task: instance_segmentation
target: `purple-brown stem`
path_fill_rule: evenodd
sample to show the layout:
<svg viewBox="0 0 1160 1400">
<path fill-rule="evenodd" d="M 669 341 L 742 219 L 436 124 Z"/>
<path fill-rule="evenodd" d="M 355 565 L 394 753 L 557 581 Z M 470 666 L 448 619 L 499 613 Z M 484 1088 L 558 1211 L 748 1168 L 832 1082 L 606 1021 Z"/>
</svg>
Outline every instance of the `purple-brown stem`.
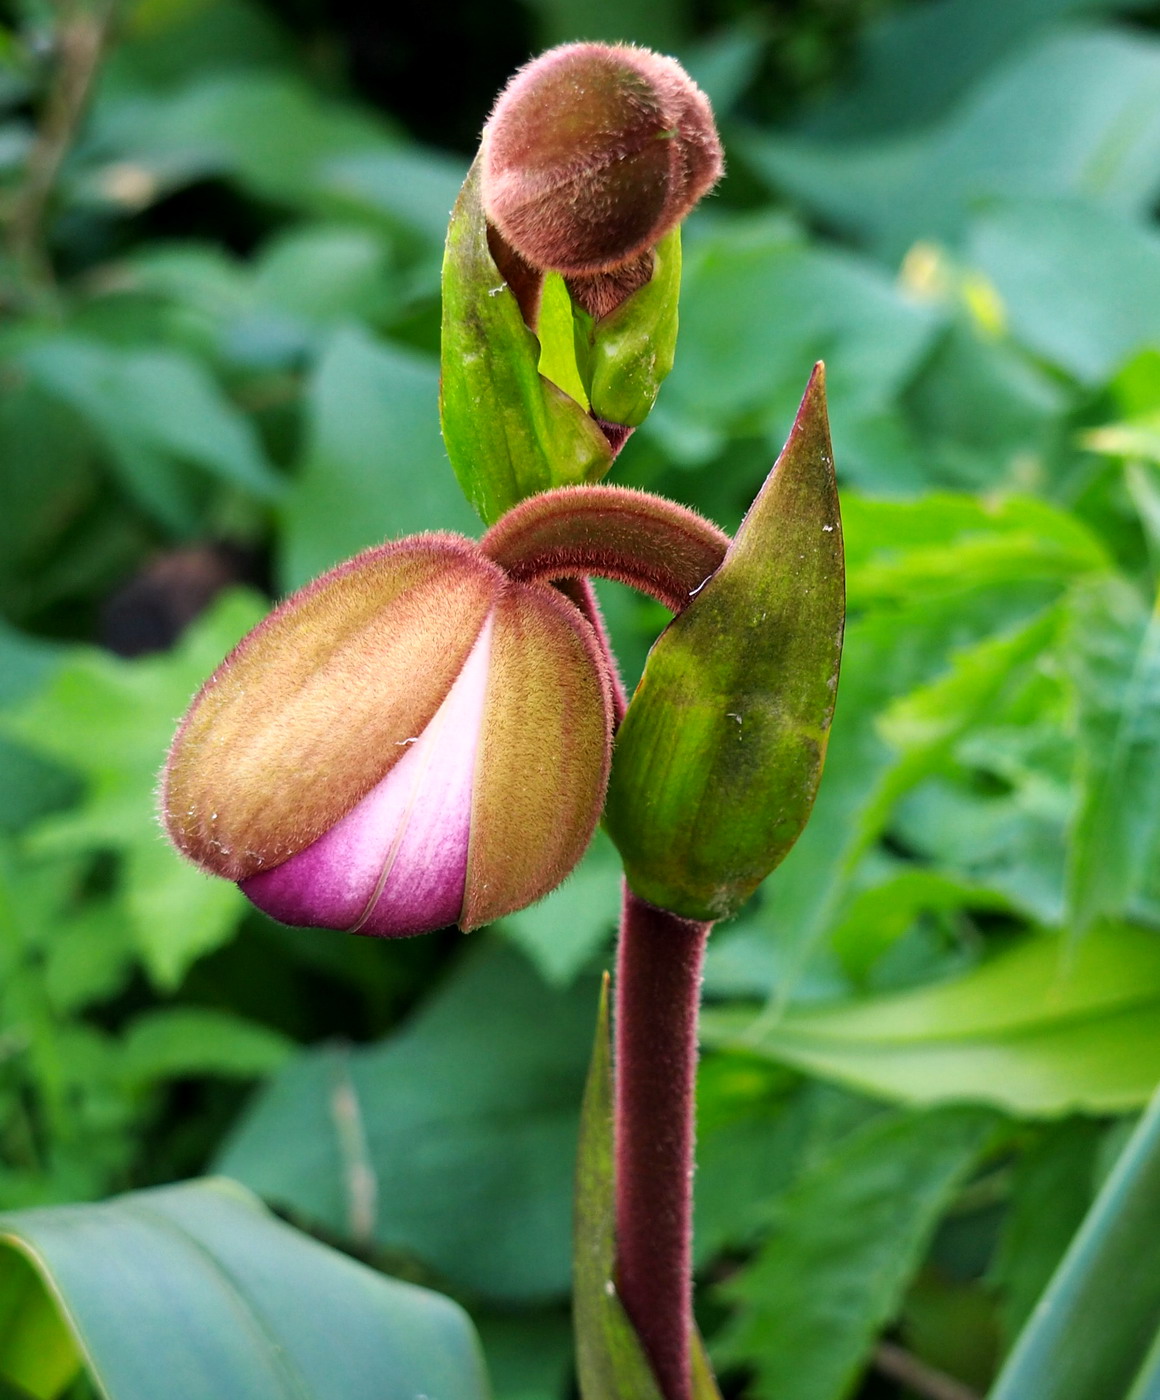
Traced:
<svg viewBox="0 0 1160 1400">
<path fill-rule="evenodd" d="M 614 734 L 623 720 L 627 709 L 628 699 L 616 656 L 612 648 L 597 597 L 589 579 L 583 576 L 558 579 L 555 586 L 576 605 L 594 631 L 597 643 L 603 655 L 611 684 Z"/>
<path fill-rule="evenodd" d="M 651 1363 L 665 1400 L 691 1400 L 692 1280 L 692 1189 L 697 1028 L 703 955 L 711 924 L 689 921 L 645 903 L 625 886 L 616 981 L 615 1133 L 616 1179 L 617 1287 Z"/>
</svg>

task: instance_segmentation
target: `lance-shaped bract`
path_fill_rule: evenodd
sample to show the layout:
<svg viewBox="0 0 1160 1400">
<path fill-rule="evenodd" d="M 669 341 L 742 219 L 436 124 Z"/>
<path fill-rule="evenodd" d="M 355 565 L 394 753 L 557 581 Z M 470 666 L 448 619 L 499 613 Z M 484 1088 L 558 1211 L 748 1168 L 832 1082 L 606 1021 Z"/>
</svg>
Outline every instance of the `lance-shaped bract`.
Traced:
<svg viewBox="0 0 1160 1400">
<path fill-rule="evenodd" d="M 284 922 L 400 937 L 455 923 L 467 930 L 530 903 L 555 886 L 580 858 L 598 817 L 607 778 L 611 714 L 610 683 L 592 629 L 566 597 L 544 583 L 514 581 L 472 542 L 453 535 L 424 535 L 369 550 L 292 596 L 236 648 L 199 692 L 174 741 L 163 783 L 162 818 L 181 852 L 211 872 L 235 881 L 257 905 Z"/>
<path fill-rule="evenodd" d="M 844 617 L 844 582 L 841 525 L 825 405 L 823 370 L 815 368 L 789 439 L 717 572 L 655 644 L 617 739 L 606 810 L 607 826 L 621 852 L 631 888 L 645 900 L 691 920 L 714 920 L 734 913 L 791 848 L 809 817 L 823 763 L 837 685 Z"/>
</svg>

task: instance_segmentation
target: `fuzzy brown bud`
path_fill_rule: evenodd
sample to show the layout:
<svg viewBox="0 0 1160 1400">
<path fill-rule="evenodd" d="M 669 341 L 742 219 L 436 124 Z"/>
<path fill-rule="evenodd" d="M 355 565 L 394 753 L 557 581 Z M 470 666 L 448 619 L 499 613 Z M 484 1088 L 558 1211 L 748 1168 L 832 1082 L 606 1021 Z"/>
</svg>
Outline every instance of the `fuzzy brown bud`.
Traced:
<svg viewBox="0 0 1160 1400">
<path fill-rule="evenodd" d="M 723 157 L 708 99 L 675 60 L 633 46 L 579 43 L 551 49 L 518 72 L 498 99 L 483 135 L 482 201 L 488 218 L 518 255 L 534 267 L 580 277 L 613 272 L 638 260 L 684 218 L 721 175 Z"/>
</svg>

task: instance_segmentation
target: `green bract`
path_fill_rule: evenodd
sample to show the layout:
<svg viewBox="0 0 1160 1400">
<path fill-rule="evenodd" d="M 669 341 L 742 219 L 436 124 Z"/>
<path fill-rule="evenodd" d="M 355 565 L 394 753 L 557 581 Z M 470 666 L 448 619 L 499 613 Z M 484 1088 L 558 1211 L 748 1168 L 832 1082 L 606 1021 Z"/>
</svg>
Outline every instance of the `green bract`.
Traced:
<svg viewBox="0 0 1160 1400">
<path fill-rule="evenodd" d="M 689 919 L 717 919 L 735 912 L 793 845 L 808 818 L 821 772 L 836 691 L 844 617 L 842 536 L 824 396 L 824 375 L 820 365 L 811 379 L 787 443 L 720 567 L 654 646 L 618 737 L 606 812 L 607 825 L 624 858 L 629 885 L 640 897 Z"/>
<path fill-rule="evenodd" d="M 515 294 L 498 269 L 489 251 L 487 228 L 479 197 L 479 161 L 468 174 L 451 218 L 444 261 L 441 408 L 445 445 L 462 490 L 483 520 L 489 525 L 526 496 L 557 486 L 597 481 L 607 473 L 613 460 L 612 448 L 595 420 L 576 401 L 539 373 L 540 345 L 526 324 Z"/>
</svg>

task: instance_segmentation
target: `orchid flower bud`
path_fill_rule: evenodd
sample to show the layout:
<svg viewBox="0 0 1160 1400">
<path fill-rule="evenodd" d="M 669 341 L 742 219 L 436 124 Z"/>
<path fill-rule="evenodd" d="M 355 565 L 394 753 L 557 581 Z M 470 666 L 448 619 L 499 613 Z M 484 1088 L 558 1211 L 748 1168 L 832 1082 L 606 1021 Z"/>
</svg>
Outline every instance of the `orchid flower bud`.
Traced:
<svg viewBox="0 0 1160 1400">
<path fill-rule="evenodd" d="M 163 778 L 162 815 L 169 835 L 182 854 L 212 873 L 234 880 L 255 904 L 280 921 L 390 937 L 411 935 L 455 923 L 467 930 L 525 906 L 558 884 L 582 855 L 598 818 L 608 776 L 611 723 L 611 683 L 591 626 L 564 594 L 542 582 L 515 580 L 467 538 L 429 533 L 368 550 L 292 596 L 241 642 L 198 693 L 175 738 Z"/>
<path fill-rule="evenodd" d="M 498 99 L 484 132 L 482 194 L 486 215 L 517 255 L 532 267 L 585 279 L 604 273 L 613 307 L 641 282 L 632 271 L 636 263 L 687 215 L 721 175 L 722 156 L 711 109 L 705 96 L 675 60 L 634 46 L 578 42 L 552 49 L 519 71 Z"/>
</svg>

